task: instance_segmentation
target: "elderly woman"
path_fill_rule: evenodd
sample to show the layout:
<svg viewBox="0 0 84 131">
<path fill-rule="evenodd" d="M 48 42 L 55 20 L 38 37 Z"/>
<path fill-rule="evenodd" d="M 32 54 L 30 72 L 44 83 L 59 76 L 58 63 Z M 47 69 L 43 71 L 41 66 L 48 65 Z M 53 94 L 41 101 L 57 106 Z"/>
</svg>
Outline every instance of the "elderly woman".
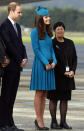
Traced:
<svg viewBox="0 0 84 131">
<path fill-rule="evenodd" d="M 55 76 L 56 86 L 56 90 L 52 91 L 49 91 L 47 96 L 50 100 L 49 104 L 49 108 L 52 120 L 51 124 L 51 128 L 54 129 L 58 129 L 63 128 L 67 129 L 71 129 L 73 128 L 69 126 L 66 121 L 66 117 L 68 105 L 68 100 L 71 100 L 71 93 L 75 88 L 75 86 L 74 77 L 77 64 L 77 57 L 75 47 L 73 41 L 64 37 L 65 27 L 64 23 L 60 22 L 58 22 L 54 24 L 55 39 L 54 37 L 53 42 L 53 46 L 55 54 L 56 57 L 58 62 L 55 68 Z M 58 125 L 56 117 L 57 105 L 58 101 L 60 101 L 60 125 Z"/>
</svg>

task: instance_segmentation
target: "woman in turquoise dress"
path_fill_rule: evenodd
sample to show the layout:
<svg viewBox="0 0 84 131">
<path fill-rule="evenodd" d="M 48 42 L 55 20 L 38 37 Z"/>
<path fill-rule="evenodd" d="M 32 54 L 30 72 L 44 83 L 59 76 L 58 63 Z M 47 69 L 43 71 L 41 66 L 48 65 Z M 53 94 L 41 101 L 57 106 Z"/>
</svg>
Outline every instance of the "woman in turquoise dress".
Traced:
<svg viewBox="0 0 84 131">
<path fill-rule="evenodd" d="M 32 47 L 35 55 L 34 57 L 34 61 L 32 71 L 31 79 L 30 90 L 36 90 L 35 95 L 34 104 L 36 115 L 35 125 L 37 129 L 42 130 L 49 130 L 49 128 L 47 127 L 45 127 L 43 117 L 45 105 L 45 102 L 47 91 L 51 90 L 55 90 L 55 84 L 54 69 L 57 62 L 56 59 L 53 49 L 52 41 L 51 36 L 52 38 L 52 33 L 50 20 L 49 11 L 47 8 L 43 7 L 37 7 L 36 10 L 37 16 L 36 14 L 35 21 L 35 27 L 32 31 L 31 33 L 31 37 Z"/>
</svg>

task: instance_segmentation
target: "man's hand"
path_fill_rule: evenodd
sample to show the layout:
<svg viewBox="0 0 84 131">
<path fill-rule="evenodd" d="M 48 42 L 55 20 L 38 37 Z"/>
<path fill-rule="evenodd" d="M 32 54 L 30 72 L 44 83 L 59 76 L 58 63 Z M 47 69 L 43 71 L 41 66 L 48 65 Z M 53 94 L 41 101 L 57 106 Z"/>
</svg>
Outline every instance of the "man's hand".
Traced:
<svg viewBox="0 0 84 131">
<path fill-rule="evenodd" d="M 4 58 L 4 62 L 1 64 L 4 69 L 10 62 L 9 59 L 7 59 L 6 55 Z"/>
<path fill-rule="evenodd" d="M 27 63 L 27 59 L 23 59 L 21 65 L 20 63 L 20 67 L 22 67 L 23 68 L 26 64 Z"/>
</svg>

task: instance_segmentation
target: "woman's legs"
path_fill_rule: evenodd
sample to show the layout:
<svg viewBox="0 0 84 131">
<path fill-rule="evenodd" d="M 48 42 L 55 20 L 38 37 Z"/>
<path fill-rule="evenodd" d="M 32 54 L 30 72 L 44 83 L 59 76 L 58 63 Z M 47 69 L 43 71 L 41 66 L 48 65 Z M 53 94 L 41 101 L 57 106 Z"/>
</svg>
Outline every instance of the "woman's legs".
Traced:
<svg viewBox="0 0 84 131">
<path fill-rule="evenodd" d="M 68 125 L 66 121 L 66 117 L 68 105 L 68 101 L 60 101 L 60 113 L 61 117 L 60 124 L 61 127 L 67 129 L 72 129 L 72 127 Z"/>
<path fill-rule="evenodd" d="M 36 114 L 36 118 L 39 126 L 42 127 L 44 127 L 43 116 L 45 107 L 45 103 L 46 91 L 36 91 L 35 95 L 34 104 Z"/>
<path fill-rule="evenodd" d="M 57 123 L 56 117 L 57 107 L 57 101 L 50 100 L 49 103 L 49 108 L 51 116 L 52 122 L 53 123 Z"/>
<path fill-rule="evenodd" d="M 61 118 L 60 123 L 62 124 L 66 122 L 66 117 L 67 111 L 68 101 L 62 101 L 64 100 L 60 101 L 60 114 Z"/>
<path fill-rule="evenodd" d="M 57 107 L 57 102 L 59 101 L 56 101 L 50 100 L 49 105 L 50 115 L 51 113 L 51 120 L 52 118 L 51 123 L 51 129 L 60 129 L 62 128 L 58 125 L 56 117 Z"/>
<path fill-rule="evenodd" d="M 43 120 L 45 106 L 46 98 L 47 92 L 45 91 L 43 91 L 43 93 L 41 101 L 41 116 Z"/>
</svg>

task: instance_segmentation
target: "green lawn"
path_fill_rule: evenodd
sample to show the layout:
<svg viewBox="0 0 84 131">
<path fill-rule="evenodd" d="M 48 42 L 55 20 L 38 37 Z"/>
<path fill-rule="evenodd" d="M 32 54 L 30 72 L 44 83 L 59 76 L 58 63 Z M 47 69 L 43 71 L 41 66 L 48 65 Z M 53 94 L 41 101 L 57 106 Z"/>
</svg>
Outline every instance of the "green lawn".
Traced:
<svg viewBox="0 0 84 131">
<path fill-rule="evenodd" d="M 84 37 L 67 37 L 72 40 L 73 40 L 75 44 L 84 44 Z"/>
<path fill-rule="evenodd" d="M 31 40 L 29 36 L 24 36 L 22 37 L 23 43 L 29 43 L 27 44 L 31 43 Z"/>
<path fill-rule="evenodd" d="M 84 32 L 66 32 L 65 35 L 65 37 L 70 39 L 74 41 L 75 44 L 84 44 Z M 26 35 L 24 37 L 24 34 L 22 38 L 24 43 L 31 43 L 31 39 L 30 36 Z"/>
<path fill-rule="evenodd" d="M 74 41 L 75 44 L 84 44 L 84 32 L 65 32 L 65 37 L 70 39 Z"/>
</svg>

